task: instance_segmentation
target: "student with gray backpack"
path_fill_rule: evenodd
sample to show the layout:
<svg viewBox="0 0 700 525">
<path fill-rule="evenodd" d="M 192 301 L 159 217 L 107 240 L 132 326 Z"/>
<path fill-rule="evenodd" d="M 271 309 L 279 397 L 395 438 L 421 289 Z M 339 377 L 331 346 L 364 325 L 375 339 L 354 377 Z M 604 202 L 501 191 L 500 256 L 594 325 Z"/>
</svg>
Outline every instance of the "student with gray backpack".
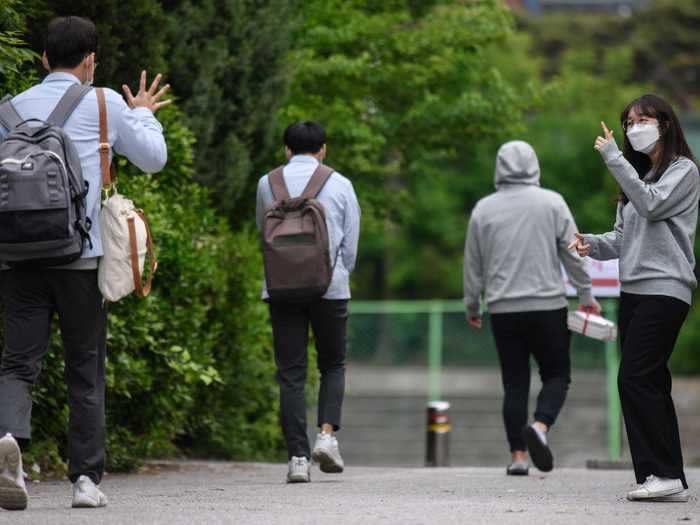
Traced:
<svg viewBox="0 0 700 525">
<path fill-rule="evenodd" d="M 146 172 L 159 172 L 167 161 L 167 150 L 161 127 L 153 113 L 170 101 L 159 101 L 168 89 L 167 85 L 158 91 L 159 75 L 148 89 L 144 70 L 136 96 L 124 85 L 127 102 L 113 90 L 91 88 L 95 70 L 98 36 L 94 24 L 87 19 L 72 16 L 53 19 L 48 28 L 43 64 L 49 72 L 43 82 L 0 104 L 0 263 L 0 289 L 4 311 L 4 345 L 0 370 L 0 507 L 10 510 L 24 510 L 28 499 L 23 474 L 21 449 L 29 443 L 33 387 L 49 344 L 50 326 L 54 313 L 58 314 L 63 344 L 70 413 L 68 435 L 69 480 L 73 483 L 73 507 L 103 507 L 108 501 L 99 488 L 105 464 L 105 436 L 104 403 L 106 346 L 106 308 L 98 287 L 97 269 L 102 250 L 99 219 L 101 180 L 101 152 L 115 150 Z M 106 108 L 108 139 L 101 142 L 98 103 Z"/>
<path fill-rule="evenodd" d="M 339 473 L 345 469 L 335 434 L 340 428 L 345 379 L 346 328 L 350 295 L 349 276 L 355 266 L 360 224 L 360 209 L 351 181 L 322 163 L 326 154 L 326 135 L 322 127 L 312 121 L 290 125 L 284 133 L 285 153 L 289 163 L 260 178 L 257 191 L 256 221 L 261 233 L 265 275 L 262 297 L 269 304 L 280 397 L 281 425 L 288 449 L 288 482 L 310 482 L 310 459 L 318 463 L 322 472 Z M 314 333 L 321 381 L 318 405 L 318 434 L 312 451 L 307 437 L 305 395 L 309 323 Z"/>
</svg>

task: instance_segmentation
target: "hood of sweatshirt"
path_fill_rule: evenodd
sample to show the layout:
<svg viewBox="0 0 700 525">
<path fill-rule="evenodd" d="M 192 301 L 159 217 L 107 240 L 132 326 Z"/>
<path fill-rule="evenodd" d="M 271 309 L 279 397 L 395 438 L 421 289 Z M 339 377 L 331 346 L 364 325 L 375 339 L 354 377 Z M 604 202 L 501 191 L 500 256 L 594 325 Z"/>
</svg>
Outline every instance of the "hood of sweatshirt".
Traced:
<svg viewBox="0 0 700 525">
<path fill-rule="evenodd" d="M 537 156 L 533 148 L 527 143 L 523 141 L 512 141 L 502 145 L 499 150 L 497 156 L 495 174 L 495 186 L 497 190 L 508 185 L 540 185 L 540 169 Z"/>
</svg>

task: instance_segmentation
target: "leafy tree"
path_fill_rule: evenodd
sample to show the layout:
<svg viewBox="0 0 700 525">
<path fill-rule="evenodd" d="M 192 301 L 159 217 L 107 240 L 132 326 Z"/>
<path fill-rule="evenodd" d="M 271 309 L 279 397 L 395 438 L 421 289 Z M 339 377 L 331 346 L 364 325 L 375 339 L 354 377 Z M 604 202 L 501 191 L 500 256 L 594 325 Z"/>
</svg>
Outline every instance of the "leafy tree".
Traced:
<svg viewBox="0 0 700 525">
<path fill-rule="evenodd" d="M 197 140 L 194 146 L 196 179 L 212 189 L 211 197 L 216 207 L 226 215 L 231 223 L 239 226 L 249 221 L 252 210 L 252 193 L 260 173 L 269 168 L 267 161 L 275 126 L 276 112 L 285 98 L 289 70 L 286 55 L 290 45 L 290 34 L 295 25 L 297 0 L 146 0 L 142 1 L 37 0 L 23 9 L 31 22 L 30 40 L 34 49 L 39 52 L 43 49 L 45 27 L 54 16 L 77 15 L 88 17 L 96 23 L 100 37 L 96 82 L 120 90 L 123 83 L 135 84 L 142 69 L 164 73 L 167 82 L 171 83 Z"/>
<path fill-rule="evenodd" d="M 324 124 L 329 134 L 329 163 L 351 177 L 360 190 L 365 219 L 359 280 L 365 294 L 372 290 L 372 296 L 440 294 L 444 287 L 436 289 L 416 277 L 414 264 L 423 265 L 421 276 L 439 279 L 445 266 L 437 261 L 455 262 L 455 244 L 464 231 L 463 204 L 451 185 L 460 185 L 470 167 L 460 163 L 460 152 L 473 150 L 472 145 L 512 132 L 521 125 L 524 113 L 538 97 L 529 78 L 513 83 L 486 59 L 488 48 L 503 42 L 514 29 L 509 11 L 496 1 L 408 2 L 320 1 L 306 2 L 304 25 L 296 35 L 296 49 L 290 58 L 295 72 L 289 102 L 281 111 L 280 123 L 312 118 Z M 412 244 L 402 248 L 401 241 Z"/>
<path fill-rule="evenodd" d="M 129 298 L 109 308 L 107 391 L 108 469 L 114 471 L 131 469 L 144 458 L 189 452 L 238 459 L 279 459 L 282 441 L 277 420 L 277 404 L 269 330 L 264 305 L 258 300 L 261 262 L 256 238 L 247 227 L 233 233 L 225 219 L 211 208 L 209 192 L 195 181 L 194 138 L 181 111 L 172 106 L 158 114 L 165 127 L 170 161 L 164 171 L 156 176 L 143 176 L 123 162 L 119 188 L 147 210 L 155 236 L 160 264 L 153 291 L 146 300 Z M 25 458 L 30 466 L 36 462 L 43 470 L 63 471 L 68 411 L 60 337 L 55 329 L 35 394 L 33 444 Z M 32 83 L 23 57 L 12 40 L 3 56 L 8 70 L 16 71 L 15 78 L 22 83 L 13 83 L 4 75 L 0 80 L 0 93 L 15 92 Z M 22 14 L 7 4 L 0 5 L 0 34 L 23 28 Z M 6 16 L 16 25 L 8 27 Z"/>
<path fill-rule="evenodd" d="M 197 141 L 195 148 L 197 178 L 211 189 L 216 206 L 236 225 L 248 222 L 253 214 L 254 190 L 258 177 L 272 166 L 267 165 L 268 154 L 274 137 L 276 113 L 286 96 L 289 67 L 286 55 L 291 43 L 290 34 L 295 25 L 295 7 L 302 2 L 286 0 L 197 0 L 163 2 L 169 4 L 168 69 L 169 77 L 179 96 Z"/>
<path fill-rule="evenodd" d="M 26 66 L 37 60 L 38 56 L 27 48 L 22 37 L 23 23 L 23 18 L 17 10 L 18 0 L 5 0 L 0 7 L 0 82 L 7 91 L 16 91 L 30 84 L 32 77 L 23 77 L 27 70 Z"/>
</svg>

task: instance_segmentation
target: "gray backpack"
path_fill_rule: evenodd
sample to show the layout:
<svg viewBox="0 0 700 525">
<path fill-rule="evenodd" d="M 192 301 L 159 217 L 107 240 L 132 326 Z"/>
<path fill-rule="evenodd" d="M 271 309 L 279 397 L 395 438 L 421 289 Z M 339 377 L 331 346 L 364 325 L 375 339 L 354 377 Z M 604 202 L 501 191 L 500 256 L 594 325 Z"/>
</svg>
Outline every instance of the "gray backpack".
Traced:
<svg viewBox="0 0 700 525">
<path fill-rule="evenodd" d="M 69 88 L 46 121 L 34 119 L 25 120 L 20 117 L 7 96 L 0 103 L 0 124 L 9 132 L 0 144 L 0 261 L 11 266 L 54 266 L 67 264 L 81 257 L 85 242 L 89 242 L 90 221 L 86 216 L 86 198 L 88 186 L 83 178 L 80 160 L 75 146 L 62 127 L 91 87 L 75 84 Z"/>
<path fill-rule="evenodd" d="M 325 210 L 316 198 L 319 193 L 334 170 L 320 163 L 300 197 L 291 198 L 283 177 L 283 168 L 278 168 L 269 174 L 269 181 L 275 203 L 265 213 L 262 230 L 262 247 L 266 281 L 268 294 L 271 301 L 294 302 L 311 300 L 321 298 L 326 292 L 331 282 L 333 270 L 330 259 L 329 237 L 325 217 Z"/>
</svg>

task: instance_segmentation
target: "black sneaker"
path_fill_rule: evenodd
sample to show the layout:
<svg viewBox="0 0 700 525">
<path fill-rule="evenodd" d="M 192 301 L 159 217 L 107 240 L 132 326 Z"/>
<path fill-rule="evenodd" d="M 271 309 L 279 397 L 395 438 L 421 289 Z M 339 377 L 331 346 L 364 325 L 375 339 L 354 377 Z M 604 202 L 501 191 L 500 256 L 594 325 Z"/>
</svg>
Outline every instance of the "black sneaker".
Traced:
<svg viewBox="0 0 700 525">
<path fill-rule="evenodd" d="M 523 437 L 527 444 L 529 453 L 533 463 L 540 471 L 547 472 L 551 471 L 553 468 L 553 456 L 544 436 L 540 437 L 540 433 L 531 426 L 526 426 L 523 430 Z"/>
</svg>

